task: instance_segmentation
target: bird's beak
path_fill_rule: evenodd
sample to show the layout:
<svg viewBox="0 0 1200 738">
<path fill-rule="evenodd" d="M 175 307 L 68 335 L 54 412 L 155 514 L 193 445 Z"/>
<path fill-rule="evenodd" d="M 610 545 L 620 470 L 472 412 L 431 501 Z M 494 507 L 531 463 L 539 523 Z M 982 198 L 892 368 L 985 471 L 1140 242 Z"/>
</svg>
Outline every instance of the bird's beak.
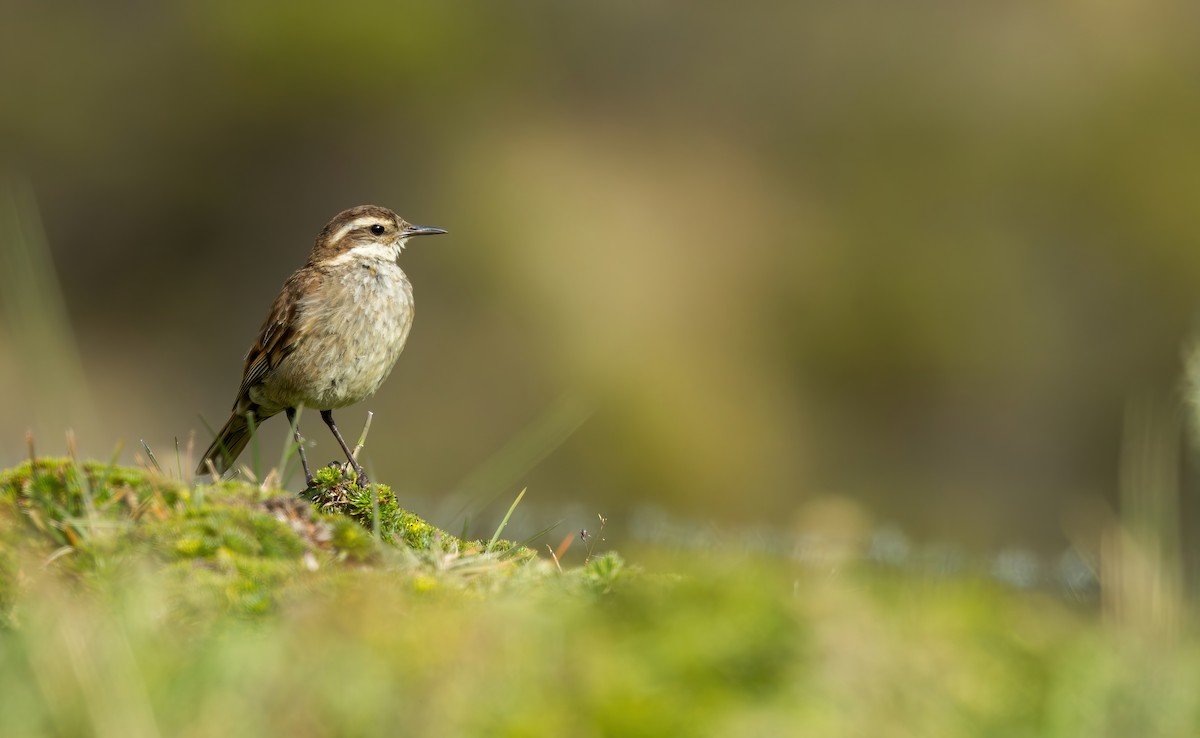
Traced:
<svg viewBox="0 0 1200 738">
<path fill-rule="evenodd" d="M 408 224 L 402 232 L 402 237 L 443 234 L 447 233 L 447 231 L 438 227 L 414 225 Z"/>
</svg>

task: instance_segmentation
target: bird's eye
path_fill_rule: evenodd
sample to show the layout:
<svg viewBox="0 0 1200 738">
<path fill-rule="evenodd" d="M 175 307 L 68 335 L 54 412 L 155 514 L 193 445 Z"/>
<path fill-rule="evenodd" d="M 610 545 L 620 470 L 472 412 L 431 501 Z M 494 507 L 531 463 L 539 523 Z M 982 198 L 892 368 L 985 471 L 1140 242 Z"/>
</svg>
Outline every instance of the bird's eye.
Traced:
<svg viewBox="0 0 1200 738">
<path fill-rule="evenodd" d="M 370 231 L 373 235 L 379 236 L 384 234 L 386 229 L 382 224 L 375 224 L 370 227 Z"/>
</svg>

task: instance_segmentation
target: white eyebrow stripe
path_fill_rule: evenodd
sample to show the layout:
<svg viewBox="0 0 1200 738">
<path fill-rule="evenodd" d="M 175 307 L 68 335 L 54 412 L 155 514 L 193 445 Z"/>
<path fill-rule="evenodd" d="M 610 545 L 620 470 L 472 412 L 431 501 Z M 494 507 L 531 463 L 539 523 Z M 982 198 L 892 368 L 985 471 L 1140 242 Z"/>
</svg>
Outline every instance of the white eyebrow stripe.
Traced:
<svg viewBox="0 0 1200 738">
<path fill-rule="evenodd" d="M 364 216 L 355 219 L 340 228 L 331 236 L 330 243 L 336 243 L 352 231 L 366 226 L 372 224 L 382 222 L 378 216 Z"/>
</svg>

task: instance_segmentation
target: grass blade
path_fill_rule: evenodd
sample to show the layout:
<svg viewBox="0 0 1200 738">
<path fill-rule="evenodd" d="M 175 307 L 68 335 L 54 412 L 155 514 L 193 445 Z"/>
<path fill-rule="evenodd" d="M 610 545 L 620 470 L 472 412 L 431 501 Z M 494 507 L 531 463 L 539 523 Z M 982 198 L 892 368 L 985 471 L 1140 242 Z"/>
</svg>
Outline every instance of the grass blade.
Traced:
<svg viewBox="0 0 1200 738">
<path fill-rule="evenodd" d="M 140 442 L 154 468 L 158 473 L 162 474 L 164 473 L 162 468 L 151 448 L 145 440 L 141 438 Z"/>
<path fill-rule="evenodd" d="M 290 430 L 281 453 L 280 461 L 278 467 L 279 473 L 278 475 L 280 487 L 285 488 L 290 480 L 290 476 L 286 474 L 287 465 L 290 460 L 291 456 L 299 450 L 301 442 L 295 440 L 298 431 L 304 408 L 302 404 L 295 408 L 295 422 L 289 426 Z"/>
<path fill-rule="evenodd" d="M 486 553 L 491 553 L 502 532 L 507 525 L 510 518 L 526 492 L 528 488 L 524 488 L 518 495 L 508 510 L 491 539 L 486 549 Z"/>
<path fill-rule="evenodd" d="M 246 419 L 249 427 L 251 448 L 251 461 L 253 473 L 256 480 L 263 480 L 261 466 L 260 453 L 256 423 L 256 418 L 254 412 L 247 412 Z"/>
<path fill-rule="evenodd" d="M 352 454 L 353 459 L 357 462 L 359 454 L 365 445 L 373 417 L 373 411 L 368 411 L 365 423 Z"/>
</svg>

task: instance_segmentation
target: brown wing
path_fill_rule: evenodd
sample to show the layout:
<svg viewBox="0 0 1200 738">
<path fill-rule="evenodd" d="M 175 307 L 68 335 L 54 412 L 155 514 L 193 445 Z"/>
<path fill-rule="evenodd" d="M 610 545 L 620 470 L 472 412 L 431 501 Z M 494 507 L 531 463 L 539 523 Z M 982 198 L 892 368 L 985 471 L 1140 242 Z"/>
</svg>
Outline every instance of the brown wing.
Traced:
<svg viewBox="0 0 1200 738">
<path fill-rule="evenodd" d="M 319 279 L 321 275 L 300 270 L 289 278 L 275 301 L 254 345 L 246 356 L 242 379 L 234 412 L 247 399 L 250 388 L 257 384 L 295 348 L 296 332 L 299 321 L 299 298 L 310 282 Z"/>
</svg>

